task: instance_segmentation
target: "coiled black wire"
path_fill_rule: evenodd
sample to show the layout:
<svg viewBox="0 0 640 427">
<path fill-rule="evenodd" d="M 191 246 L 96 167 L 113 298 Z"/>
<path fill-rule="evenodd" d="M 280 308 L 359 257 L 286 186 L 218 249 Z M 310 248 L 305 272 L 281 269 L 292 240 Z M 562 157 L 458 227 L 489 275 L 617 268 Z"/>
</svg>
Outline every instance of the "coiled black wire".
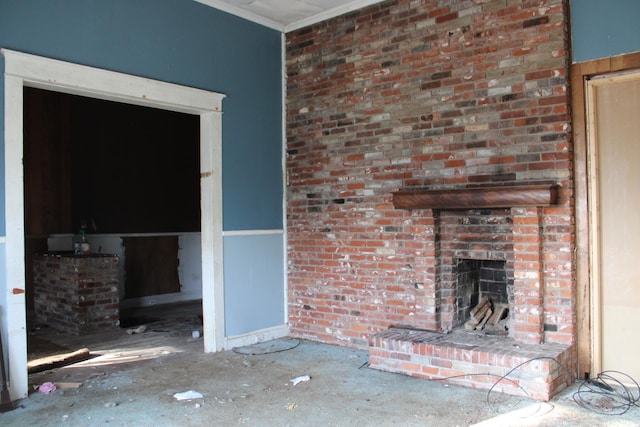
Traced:
<svg viewBox="0 0 640 427">
<path fill-rule="evenodd" d="M 622 415 L 638 404 L 640 400 L 640 387 L 636 381 L 627 374 L 617 371 L 609 370 L 601 373 L 594 377 L 581 382 L 580 386 L 573 396 L 574 401 L 580 406 L 591 411 L 601 414 L 610 415 Z"/>
<path fill-rule="evenodd" d="M 624 373 L 619 371 L 607 370 L 592 378 L 580 382 L 578 389 L 573 395 L 573 399 L 580 407 L 599 414 L 610 415 L 622 415 L 634 407 L 640 407 L 640 387 L 635 379 Z M 495 387 L 504 380 L 514 383 L 528 397 L 529 393 L 521 386 L 509 378 L 515 371 L 532 362 L 539 360 L 551 360 L 572 377 L 571 371 L 557 359 L 550 357 L 537 357 L 525 361 L 514 367 L 502 376 L 486 373 L 460 375 L 440 379 L 444 381 L 460 377 L 465 377 L 477 375 L 488 376 L 494 376 L 498 378 L 488 390 L 486 396 L 487 403 L 491 406 L 490 396 Z"/>
</svg>

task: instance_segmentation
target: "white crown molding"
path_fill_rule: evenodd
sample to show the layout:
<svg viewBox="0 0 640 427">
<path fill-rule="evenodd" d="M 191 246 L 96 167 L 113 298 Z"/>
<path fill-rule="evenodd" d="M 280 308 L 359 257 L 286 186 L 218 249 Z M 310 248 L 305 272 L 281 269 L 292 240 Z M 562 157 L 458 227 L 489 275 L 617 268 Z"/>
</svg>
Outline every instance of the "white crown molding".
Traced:
<svg viewBox="0 0 640 427">
<path fill-rule="evenodd" d="M 332 18 L 382 2 L 383 0 L 359 0 L 355 1 L 351 1 L 346 4 L 333 8 L 327 10 L 304 19 L 299 20 L 286 25 L 284 28 L 285 33 L 309 26 Z"/>
<path fill-rule="evenodd" d="M 383 0 L 360 0 L 350 1 L 343 5 L 335 7 L 305 18 L 284 25 L 260 15 L 225 2 L 221 0 L 193 0 L 206 5 L 221 10 L 248 20 L 285 33 L 309 26 L 328 19 L 382 2 Z"/>
<path fill-rule="evenodd" d="M 220 0 L 193 0 L 203 4 L 223 11 L 262 25 L 276 30 L 284 33 L 284 26 L 281 24 L 272 20 L 233 5 Z"/>
</svg>

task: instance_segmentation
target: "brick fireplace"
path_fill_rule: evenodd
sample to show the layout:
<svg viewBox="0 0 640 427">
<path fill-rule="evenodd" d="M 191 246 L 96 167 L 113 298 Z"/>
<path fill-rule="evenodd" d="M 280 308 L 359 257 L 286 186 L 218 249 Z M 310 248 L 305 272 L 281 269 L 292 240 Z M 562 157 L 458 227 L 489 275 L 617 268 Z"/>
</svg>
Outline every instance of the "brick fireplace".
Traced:
<svg viewBox="0 0 640 427">
<path fill-rule="evenodd" d="M 499 385 L 499 389 L 510 394 L 527 394 L 546 401 L 574 380 L 566 366 L 571 364 L 572 347 L 565 345 L 545 345 L 544 330 L 553 326 L 544 324 L 545 243 L 554 238 L 547 235 L 543 221 L 545 208 L 553 206 L 557 203 L 557 188 L 553 185 L 528 186 L 477 187 L 460 190 L 399 192 L 395 194 L 394 205 L 401 208 L 420 209 L 434 227 L 426 246 L 432 249 L 431 256 L 423 258 L 424 283 L 416 283 L 416 311 L 412 325 L 393 325 L 389 330 L 373 335 L 370 352 L 372 368 L 434 379 L 447 379 L 461 385 L 490 389 L 500 377 L 517 367 L 516 380 L 510 378 Z M 463 327 L 472 308 L 483 296 L 488 298 L 492 307 L 502 302 L 508 306 L 508 316 L 501 329 L 469 331 Z"/>
<path fill-rule="evenodd" d="M 529 359 L 537 359 L 517 369 L 511 382 L 500 382 L 499 389 L 516 394 L 528 393 L 546 400 L 567 384 L 575 367 L 575 290 L 572 144 L 570 138 L 566 0 L 543 0 L 536 2 L 425 0 L 391 0 L 287 33 L 287 162 L 288 311 L 291 335 L 313 340 L 369 349 L 372 367 L 433 379 L 467 374 L 467 378 L 450 381 L 472 387 L 490 388 L 497 378 Z M 473 284 L 464 285 L 469 295 L 462 298 L 457 277 L 483 274 L 470 271 L 483 263 L 499 265 L 509 308 L 503 334 L 485 335 L 484 331 L 466 331 L 463 326 L 469 309 L 462 300 L 479 298 Z M 551 360 L 538 357 L 553 357 L 565 365 L 568 372 Z"/>
<path fill-rule="evenodd" d="M 520 341 L 535 344 L 543 341 L 543 316 L 544 244 L 548 237 L 544 235 L 543 216 L 544 208 L 557 204 L 558 190 L 554 184 L 544 185 L 485 187 L 472 187 L 461 189 L 426 191 L 401 191 L 394 194 L 394 206 L 398 208 L 422 209 L 427 220 L 433 224 L 433 230 L 426 245 L 432 249 L 432 256 L 423 259 L 421 268 L 425 273 L 423 283 L 416 283 L 417 299 L 415 321 L 420 327 L 434 331 L 449 331 L 460 325 L 462 320 L 458 300 L 461 296 L 458 287 L 459 267 L 470 264 L 463 261 L 503 261 L 506 282 L 510 317 L 509 335 Z"/>
</svg>

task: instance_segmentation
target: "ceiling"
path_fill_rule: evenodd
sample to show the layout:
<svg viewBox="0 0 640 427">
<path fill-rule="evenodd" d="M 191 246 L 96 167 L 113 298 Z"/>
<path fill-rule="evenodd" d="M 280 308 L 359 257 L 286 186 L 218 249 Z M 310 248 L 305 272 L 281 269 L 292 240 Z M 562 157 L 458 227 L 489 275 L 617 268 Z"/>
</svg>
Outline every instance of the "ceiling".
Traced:
<svg viewBox="0 0 640 427">
<path fill-rule="evenodd" d="M 285 32 L 294 30 L 355 10 L 384 1 L 382 0 L 194 0 L 196 1 L 269 27 Z"/>
</svg>

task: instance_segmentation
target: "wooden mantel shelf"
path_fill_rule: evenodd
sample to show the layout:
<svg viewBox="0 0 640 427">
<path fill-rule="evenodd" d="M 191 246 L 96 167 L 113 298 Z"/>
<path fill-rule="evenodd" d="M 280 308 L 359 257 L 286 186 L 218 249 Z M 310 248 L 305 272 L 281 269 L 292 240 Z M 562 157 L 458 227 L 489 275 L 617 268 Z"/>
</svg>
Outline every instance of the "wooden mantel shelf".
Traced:
<svg viewBox="0 0 640 427">
<path fill-rule="evenodd" d="M 469 209 L 525 207 L 536 206 L 549 206 L 557 203 L 558 191 L 558 185 L 524 185 L 522 186 L 482 187 L 474 188 L 433 190 L 401 190 L 393 193 L 393 204 L 396 209 Z"/>
</svg>

